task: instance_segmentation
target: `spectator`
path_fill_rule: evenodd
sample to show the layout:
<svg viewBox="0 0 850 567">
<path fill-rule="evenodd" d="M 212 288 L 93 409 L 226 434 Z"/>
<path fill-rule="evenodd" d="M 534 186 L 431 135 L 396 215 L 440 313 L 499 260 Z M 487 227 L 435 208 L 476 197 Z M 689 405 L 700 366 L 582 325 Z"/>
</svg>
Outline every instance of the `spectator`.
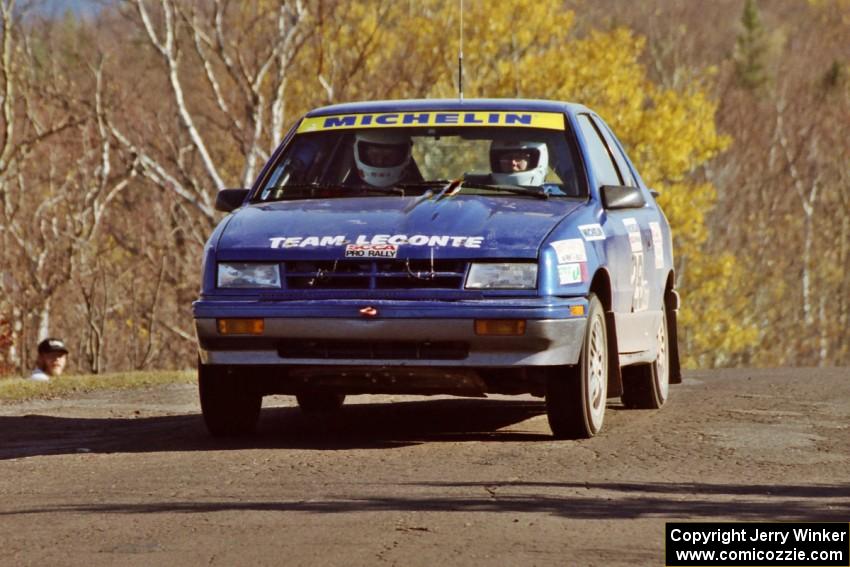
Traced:
<svg viewBox="0 0 850 567">
<path fill-rule="evenodd" d="M 51 338 L 46 338 L 38 344 L 38 355 L 36 363 L 36 368 L 29 377 L 30 380 L 37 381 L 48 381 L 53 377 L 60 376 L 66 367 L 68 351 L 61 339 Z"/>
</svg>

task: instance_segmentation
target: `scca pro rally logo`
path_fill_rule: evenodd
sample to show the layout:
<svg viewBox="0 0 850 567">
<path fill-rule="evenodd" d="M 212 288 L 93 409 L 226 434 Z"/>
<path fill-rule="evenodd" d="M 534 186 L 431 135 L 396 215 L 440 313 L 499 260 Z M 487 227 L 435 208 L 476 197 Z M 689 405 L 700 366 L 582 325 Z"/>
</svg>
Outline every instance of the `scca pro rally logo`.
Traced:
<svg viewBox="0 0 850 567">
<path fill-rule="evenodd" d="M 386 244 L 384 245 L 377 245 L 365 244 L 361 245 L 355 244 L 346 245 L 345 254 L 345 258 L 396 258 L 399 246 Z"/>
<path fill-rule="evenodd" d="M 289 248 L 333 247 L 340 246 L 350 247 L 351 245 L 364 246 L 392 246 L 397 247 L 401 245 L 437 247 L 464 248 L 480 248 L 485 237 L 472 236 L 427 235 L 384 234 L 371 235 L 359 235 L 353 239 L 349 239 L 345 235 L 325 236 L 282 236 L 269 238 L 271 249 Z"/>
</svg>

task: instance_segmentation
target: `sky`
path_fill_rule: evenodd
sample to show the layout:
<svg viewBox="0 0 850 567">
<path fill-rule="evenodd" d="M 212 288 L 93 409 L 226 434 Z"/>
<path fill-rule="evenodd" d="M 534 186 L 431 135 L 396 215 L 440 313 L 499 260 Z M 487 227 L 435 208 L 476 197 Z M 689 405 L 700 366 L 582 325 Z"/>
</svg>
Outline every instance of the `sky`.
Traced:
<svg viewBox="0 0 850 567">
<path fill-rule="evenodd" d="M 101 7 L 114 1 L 115 0 L 31 0 L 25 4 L 31 4 L 33 9 L 45 16 L 52 17 L 59 17 L 70 11 L 76 15 L 81 16 L 91 15 L 98 12 Z"/>
</svg>

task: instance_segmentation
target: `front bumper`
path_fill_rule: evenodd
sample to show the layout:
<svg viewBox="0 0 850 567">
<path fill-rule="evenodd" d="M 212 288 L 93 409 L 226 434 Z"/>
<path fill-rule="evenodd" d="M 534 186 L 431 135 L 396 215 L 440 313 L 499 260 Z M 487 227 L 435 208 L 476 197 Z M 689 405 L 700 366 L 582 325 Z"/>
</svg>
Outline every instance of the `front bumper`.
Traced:
<svg viewBox="0 0 850 567">
<path fill-rule="evenodd" d="M 554 298 L 547 300 L 533 299 L 443 302 L 341 300 L 309 302 L 199 301 L 194 304 L 196 329 L 202 363 L 217 365 L 352 366 L 490 367 L 496 368 L 577 364 L 582 345 L 587 318 L 570 316 L 570 306 L 587 305 L 584 298 Z M 369 354 L 350 357 L 326 353 L 320 357 L 309 351 L 301 358 L 286 346 L 294 341 L 306 341 L 369 345 L 382 344 L 426 345 L 417 350 L 422 356 L 406 358 L 380 358 L 381 349 L 367 349 Z M 252 336 L 223 336 L 218 333 L 216 318 L 261 317 L 265 320 L 264 334 Z M 475 319 L 525 319 L 526 332 L 520 336 L 476 335 L 474 323 Z M 441 350 L 426 347 L 435 344 L 463 345 L 463 356 L 429 358 L 428 352 Z M 375 307 L 379 315 L 372 318 L 361 317 L 358 311 L 365 306 Z"/>
</svg>

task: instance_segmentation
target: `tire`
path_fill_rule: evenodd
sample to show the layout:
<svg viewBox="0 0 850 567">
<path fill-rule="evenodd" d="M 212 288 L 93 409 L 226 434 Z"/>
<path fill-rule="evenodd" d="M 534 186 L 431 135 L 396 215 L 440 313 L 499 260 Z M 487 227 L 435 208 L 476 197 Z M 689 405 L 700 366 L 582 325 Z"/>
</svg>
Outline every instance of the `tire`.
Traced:
<svg viewBox="0 0 850 567">
<path fill-rule="evenodd" d="M 546 405 L 548 421 L 554 437 L 560 439 L 580 439 L 592 437 L 599 432 L 603 424 L 607 398 L 608 364 L 607 331 L 605 315 L 602 305 L 595 295 L 591 294 L 589 298 L 589 307 L 585 335 L 578 365 L 558 368 L 556 373 L 551 374 L 547 380 Z"/>
<path fill-rule="evenodd" d="M 623 368 L 623 390 L 622 401 L 625 407 L 631 409 L 658 409 L 663 406 L 669 396 L 670 372 L 670 362 L 669 337 L 667 324 L 666 309 L 662 304 L 662 312 L 661 323 L 656 333 L 656 347 L 657 353 L 656 360 L 649 364 L 637 365 Z"/>
<path fill-rule="evenodd" d="M 301 410 L 306 413 L 330 412 L 339 410 L 343 405 L 346 396 L 342 394 L 338 394 L 325 392 L 317 392 L 303 392 L 296 395 L 296 399 Z"/>
<path fill-rule="evenodd" d="M 251 391 L 246 387 L 239 374 L 228 369 L 199 364 L 198 369 L 199 394 L 202 413 L 208 432 L 215 437 L 247 435 L 255 432 L 262 404 L 262 395 Z"/>
</svg>

